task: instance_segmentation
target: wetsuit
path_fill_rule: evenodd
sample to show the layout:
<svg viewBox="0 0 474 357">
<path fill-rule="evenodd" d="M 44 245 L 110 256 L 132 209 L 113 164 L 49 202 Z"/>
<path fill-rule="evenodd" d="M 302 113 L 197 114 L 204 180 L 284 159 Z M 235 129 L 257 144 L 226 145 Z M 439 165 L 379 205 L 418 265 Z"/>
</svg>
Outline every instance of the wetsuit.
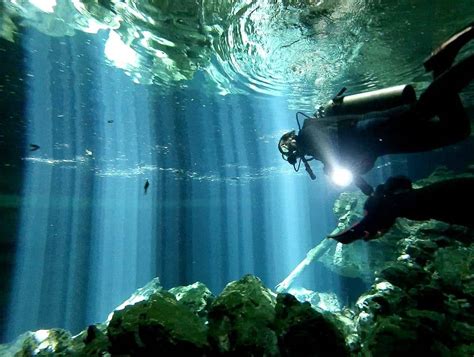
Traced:
<svg viewBox="0 0 474 357">
<path fill-rule="evenodd" d="M 424 220 L 433 219 L 474 228 L 474 221 L 471 210 L 460 204 L 460 200 L 467 202 L 474 200 L 474 178 L 470 177 L 464 178 L 456 178 L 434 183 L 419 189 L 413 189 L 408 179 L 399 177 L 390 177 L 386 183 L 378 186 L 373 195 L 368 198 L 364 205 L 365 216 L 362 220 L 346 230 L 330 237 L 343 244 L 347 244 L 359 239 L 367 240 L 377 238 L 377 233 L 385 231 L 390 228 L 398 217 L 407 218 L 413 220 Z"/>
<path fill-rule="evenodd" d="M 346 115 L 318 118 L 312 118 L 306 120 L 296 139 L 300 154 L 312 156 L 323 163 L 326 172 L 334 166 L 339 166 L 349 169 L 356 174 L 364 174 L 370 170 L 379 156 L 390 154 L 410 153 L 431 150 L 455 143 L 468 137 L 470 133 L 470 121 L 457 94 L 474 78 L 474 55 L 471 55 L 437 77 L 414 104 L 396 107 L 388 110 L 355 115 Z"/>
</svg>

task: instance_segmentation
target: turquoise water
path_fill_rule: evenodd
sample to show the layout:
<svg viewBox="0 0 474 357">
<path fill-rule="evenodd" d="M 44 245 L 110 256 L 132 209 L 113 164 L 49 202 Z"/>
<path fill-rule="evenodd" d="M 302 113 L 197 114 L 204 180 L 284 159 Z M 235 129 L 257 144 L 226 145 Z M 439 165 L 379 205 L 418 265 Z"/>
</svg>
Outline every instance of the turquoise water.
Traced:
<svg viewBox="0 0 474 357">
<path fill-rule="evenodd" d="M 336 227 L 332 207 L 342 189 L 333 185 L 323 172 L 321 164 L 312 164 L 318 179 L 313 183 L 302 169 L 298 174 L 280 158 L 276 145 L 283 132 L 297 126 L 293 116 L 298 109 L 310 114 L 346 85 L 352 93 L 403 83 L 413 83 L 418 92 L 425 88 L 431 79 L 423 70 L 422 61 L 442 41 L 473 18 L 474 6 L 471 1 L 398 2 L 378 1 L 273 1 L 204 3 L 187 1 L 179 7 L 163 0 L 151 8 L 138 1 L 125 4 L 73 2 L 35 4 L 25 1 L 21 7 L 11 2 L 2 2 L 1 77 L 1 198 L 3 283 L 1 287 L 3 338 L 7 342 L 26 330 L 57 327 L 78 331 L 93 322 L 104 321 L 108 313 L 134 291 L 157 275 L 166 288 L 202 281 L 216 294 L 230 281 L 249 273 L 259 276 L 269 288 L 281 282 L 312 248 Z M 470 162 L 473 142 L 469 141 L 427 154 L 400 155 L 381 158 L 367 177 L 375 185 L 396 172 L 422 178 L 441 163 L 458 170 Z M 341 277 L 322 264 L 314 264 L 297 280 L 300 287 L 337 294 L 342 305 L 352 302 L 368 282 L 361 279 Z M 473 85 L 461 94 L 472 114 Z"/>
</svg>

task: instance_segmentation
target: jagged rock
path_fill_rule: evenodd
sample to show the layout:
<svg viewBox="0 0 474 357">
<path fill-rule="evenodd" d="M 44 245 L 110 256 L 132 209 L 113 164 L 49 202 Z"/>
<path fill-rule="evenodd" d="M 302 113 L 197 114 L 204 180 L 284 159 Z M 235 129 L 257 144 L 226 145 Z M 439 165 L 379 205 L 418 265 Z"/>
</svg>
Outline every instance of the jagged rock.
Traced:
<svg viewBox="0 0 474 357">
<path fill-rule="evenodd" d="M 449 331 L 451 332 L 452 336 L 451 340 L 459 344 L 466 344 L 470 343 L 474 341 L 474 326 L 465 322 L 455 321 L 450 321 L 449 326 Z"/>
<path fill-rule="evenodd" d="M 192 312 L 186 307 L 178 303 L 173 295 L 165 291 L 160 291 L 152 295 L 147 300 L 141 301 L 114 312 L 107 328 L 107 332 L 111 345 L 110 350 L 111 354 L 123 354 L 142 355 L 151 354 L 159 350 L 164 354 L 179 353 L 197 355 L 201 355 L 207 347 L 207 329 L 203 322 Z"/>
<path fill-rule="evenodd" d="M 341 310 L 341 304 L 336 294 L 334 293 L 318 293 L 319 297 L 319 303 L 315 306 L 312 307 L 323 311 L 333 312 L 336 312 Z"/>
<path fill-rule="evenodd" d="M 319 260 L 324 265 L 330 270 L 342 276 L 353 278 L 360 278 L 366 282 L 372 283 L 374 279 L 374 273 L 382 268 L 386 261 L 390 261 L 396 258 L 395 248 L 400 236 L 408 236 L 411 232 L 411 227 L 408 220 L 399 220 L 385 235 L 383 238 L 369 242 L 361 241 L 357 241 L 348 245 L 344 245 L 339 243 L 330 248 Z M 345 230 L 361 219 L 363 215 L 363 205 L 367 197 L 360 192 L 351 192 L 349 193 L 342 193 L 335 203 L 333 211 L 338 218 L 337 228 L 335 233 Z"/>
<path fill-rule="evenodd" d="M 300 287 L 291 287 L 287 292 L 295 297 L 298 301 L 303 302 L 308 302 L 313 308 L 317 308 L 318 306 L 321 302 L 321 298 L 319 293 Z M 340 311 L 340 306 L 335 305 L 337 306 L 330 306 L 330 308 L 336 307 L 338 311 L 339 309 Z M 337 299 L 336 297 L 336 301 L 338 304 Z"/>
<path fill-rule="evenodd" d="M 70 347 L 71 341 L 71 334 L 67 331 L 60 329 L 52 329 L 48 330 L 39 330 L 35 332 L 27 332 L 18 337 L 12 344 L 0 345 L 0 356 L 34 356 L 68 355 L 73 354 Z"/>
<path fill-rule="evenodd" d="M 227 285 L 223 292 L 214 300 L 208 289 L 200 283 L 164 291 L 157 278 L 153 280 L 116 309 L 105 323 L 91 326 L 75 337 L 62 330 L 42 330 L 24 334 L 11 344 L 0 346 L 0 355 L 102 355 L 149 355 L 158 351 L 162 354 L 181 353 L 190 355 L 293 356 L 344 356 L 348 355 L 369 356 L 427 355 L 432 356 L 471 356 L 474 352 L 474 257 L 472 253 L 474 248 L 473 231 L 436 221 L 418 222 L 398 219 L 396 226 L 381 239 L 366 245 L 381 241 L 378 249 L 388 249 L 390 253 L 383 253 L 372 264 L 377 267 L 375 282 L 368 292 L 361 296 L 353 309 L 346 308 L 324 313 L 318 310 L 323 299 L 321 294 L 305 290 L 300 291 L 315 304 L 314 309 L 309 302 L 302 303 L 290 294 L 276 295 L 264 286 L 257 277 L 249 275 Z M 434 178 L 446 177 L 447 172 L 439 171 Z M 387 262 L 380 257 L 392 257 Z"/>
<path fill-rule="evenodd" d="M 449 356 L 449 348 L 437 340 L 439 331 L 434 335 L 429 333 L 430 326 L 422 323 L 415 318 L 402 317 L 395 314 L 378 319 L 378 320 L 369 331 L 363 342 L 362 356 L 399 356 L 403 354 L 408 355 Z"/>
<path fill-rule="evenodd" d="M 469 293 L 473 291 L 474 287 L 472 278 L 474 273 L 474 255 L 471 249 L 464 247 L 446 247 L 438 250 L 435 254 L 432 268 L 437 272 L 437 276 L 443 288 L 448 291 L 453 291 L 461 292 L 465 290 Z M 465 287 L 466 283 L 469 287 Z"/>
<path fill-rule="evenodd" d="M 327 311 L 336 312 L 341 310 L 341 305 L 336 294 L 334 293 L 323 293 L 317 292 L 300 287 L 293 287 L 288 290 L 288 293 L 294 296 L 301 302 L 309 302 L 314 309 L 322 311 Z"/>
<path fill-rule="evenodd" d="M 143 287 L 138 289 L 131 296 L 115 309 L 115 311 L 120 310 L 128 306 L 135 304 L 135 303 L 149 299 L 152 296 L 161 293 L 163 290 L 159 278 L 155 277 Z M 106 321 L 109 322 L 113 315 L 113 313 L 111 313 Z"/>
<path fill-rule="evenodd" d="M 237 281 L 230 283 L 219 296 L 211 304 L 207 322 L 205 311 L 213 296 L 202 283 L 170 289 L 170 293 L 161 287 L 158 279 L 154 279 L 144 287 L 140 289 L 110 314 L 105 324 L 92 325 L 72 338 L 67 331 L 57 330 L 43 330 L 22 335 L 12 344 L 0 346 L 0 351 L 5 355 L 59 354 L 80 356 L 89 355 L 151 355 L 159 351 L 162 355 L 181 354 L 197 356 L 227 354 L 240 355 L 264 355 L 268 356 L 295 355 L 291 352 L 300 351 L 312 356 L 316 350 L 325 355 L 346 356 L 347 352 L 343 335 L 338 326 L 343 326 L 340 320 L 312 309 L 309 303 L 302 304 L 289 294 L 276 308 L 276 296 L 256 277 L 249 275 Z M 304 348 L 297 347 L 303 336 L 305 330 L 306 335 Z"/>
<path fill-rule="evenodd" d="M 393 237 L 397 242 L 393 249 L 398 258 L 387 262 L 376 274 L 376 283 L 368 293 L 360 297 L 356 305 L 356 315 L 355 319 L 362 346 L 361 355 L 372 355 L 397 356 L 401 354 L 440 356 L 467 356 L 472 349 L 474 316 L 474 309 L 472 305 L 473 278 L 473 232 L 465 227 L 452 225 L 432 220 L 423 222 L 417 222 L 398 219 L 397 226 L 403 225 L 401 230 Z M 440 169 L 427 179 L 419 181 L 415 184 L 421 186 L 452 177 L 466 176 L 466 174 L 455 175 L 447 170 Z"/>
<path fill-rule="evenodd" d="M 442 290 L 438 286 L 428 285 L 424 285 L 420 286 L 417 286 L 408 290 L 410 297 L 417 302 L 417 308 L 427 310 L 442 311 L 445 307 L 445 296 Z"/>
<path fill-rule="evenodd" d="M 415 285 L 424 284 L 428 283 L 429 279 L 428 273 L 422 267 L 415 263 L 392 262 L 386 265 L 386 267 L 382 269 L 378 275 L 380 278 L 389 282 L 396 286 L 404 288 L 408 288 Z"/>
<path fill-rule="evenodd" d="M 444 311 L 450 315 L 454 319 L 458 319 L 458 320 L 467 322 L 474 325 L 474 308 L 472 299 L 467 299 L 463 297 L 458 297 L 454 295 L 450 294 L 444 294 L 445 299 L 444 300 Z"/>
<path fill-rule="evenodd" d="M 215 298 L 211 292 L 202 282 L 197 282 L 191 285 L 187 286 L 174 287 L 168 291 L 173 294 L 179 303 L 183 304 L 186 306 L 199 317 L 205 318 L 207 317 L 208 309 L 209 305 L 213 302 Z"/>
<path fill-rule="evenodd" d="M 293 296 L 289 294 L 280 294 L 277 298 L 275 321 L 276 327 L 279 337 L 280 350 L 283 356 L 348 356 L 349 354 L 342 332 L 336 327 L 337 321 L 330 315 L 325 315 L 314 310 L 308 302 L 301 303 Z"/>
<path fill-rule="evenodd" d="M 465 345 L 460 346 L 452 350 L 450 356 L 454 357 L 458 357 L 473 356 L 474 354 L 474 342 L 473 344 Z"/>
<path fill-rule="evenodd" d="M 351 353 L 351 354 L 360 352 L 360 339 L 355 321 L 356 316 L 354 311 L 348 308 L 344 308 L 342 311 L 333 313 L 333 315 L 337 320 L 337 325 L 339 329 L 343 333 L 347 347 Z"/>
<path fill-rule="evenodd" d="M 358 332 L 362 340 L 363 341 L 368 338 L 374 325 L 376 324 L 377 320 L 380 316 L 386 316 L 395 313 L 405 306 L 411 306 L 414 304 L 408 295 L 401 289 L 385 281 L 381 281 L 373 286 L 368 292 L 360 297 L 356 303 L 356 315 L 355 320 Z"/>
<path fill-rule="evenodd" d="M 275 297 L 269 289 L 265 288 L 259 279 L 248 274 L 238 281 L 228 284 L 223 291 L 212 304 L 209 313 L 209 340 L 218 353 L 229 353 L 239 355 L 256 355 L 279 356 L 276 332 L 272 328 L 275 317 Z"/>
<path fill-rule="evenodd" d="M 107 326 L 104 324 L 99 324 L 95 325 L 91 325 L 85 330 L 73 337 L 73 340 L 71 344 L 71 348 L 75 353 L 76 355 L 99 356 L 106 354 L 110 350 L 110 345 L 107 334 Z"/>
<path fill-rule="evenodd" d="M 381 237 L 370 242 L 358 241 L 348 245 L 337 244 L 326 252 L 320 260 L 327 268 L 343 276 L 360 278 L 367 282 L 373 282 L 374 274 L 379 272 L 385 268 L 386 262 L 394 262 L 400 255 L 409 254 L 417 264 L 425 264 L 439 247 L 468 244 L 472 241 L 473 232 L 463 226 L 456 226 L 433 220 L 420 222 L 399 218 L 393 226 Z M 337 232 L 346 229 L 362 218 L 363 205 L 367 197 L 360 192 L 351 192 L 349 193 L 342 193 L 336 201 L 333 211 L 338 218 Z M 473 173 L 468 172 L 456 174 L 441 166 L 427 178 L 414 182 L 413 187 L 418 188 L 440 181 L 456 177 L 474 177 Z"/>
</svg>

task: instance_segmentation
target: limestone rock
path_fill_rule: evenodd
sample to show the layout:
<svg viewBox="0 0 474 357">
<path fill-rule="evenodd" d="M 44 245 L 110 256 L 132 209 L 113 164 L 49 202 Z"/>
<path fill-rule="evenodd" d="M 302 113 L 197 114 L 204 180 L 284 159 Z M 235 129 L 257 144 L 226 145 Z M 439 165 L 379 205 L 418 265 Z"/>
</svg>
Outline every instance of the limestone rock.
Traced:
<svg viewBox="0 0 474 357">
<path fill-rule="evenodd" d="M 279 355 L 276 334 L 272 327 L 275 317 L 275 296 L 269 289 L 265 288 L 259 279 L 249 274 L 238 281 L 228 284 L 223 291 L 212 304 L 209 313 L 209 338 L 218 353 L 230 353 L 240 355 L 260 355 L 275 356 Z"/>
<path fill-rule="evenodd" d="M 164 290 L 157 278 L 139 290 L 113 312 L 105 323 L 91 326 L 73 338 L 67 331 L 56 329 L 31 332 L 22 335 L 14 342 L 0 347 L 0 356 L 57 355 L 79 356 L 98 355 L 125 355 L 182 354 L 196 356 L 236 355 L 241 356 L 380 356 L 418 355 L 463 357 L 474 355 L 474 233 L 468 229 L 435 221 L 417 222 L 399 219 L 396 225 L 382 238 L 366 244 L 371 249 L 369 263 L 345 261 L 358 253 L 349 250 L 325 263 L 339 265 L 340 272 L 353 265 L 352 272 L 363 273 L 365 268 L 374 270 L 375 281 L 370 289 L 358 299 L 354 307 L 336 308 L 326 312 L 321 311 L 323 294 L 302 289 L 299 293 L 313 304 L 299 302 L 295 296 L 288 294 L 276 295 L 262 284 L 259 278 L 249 275 L 228 284 L 219 296 L 215 298 L 202 283 Z M 349 198 L 345 220 L 349 224 L 350 210 L 357 206 Z M 448 177 L 448 171 L 439 170 L 430 181 Z M 373 247 L 386 252 L 374 254 Z"/>
<path fill-rule="evenodd" d="M 165 354 L 178 353 L 194 355 L 201 355 L 207 347 L 207 334 L 206 327 L 198 317 L 186 307 L 178 303 L 172 294 L 162 291 L 150 296 L 148 299 L 115 311 L 107 328 L 107 332 L 111 345 L 110 350 L 111 354 L 122 354 L 143 355 L 152 354 L 158 350 Z"/>
<path fill-rule="evenodd" d="M 276 328 L 278 333 L 282 356 L 350 356 L 344 340 L 344 336 L 337 326 L 337 320 L 329 314 L 326 315 L 313 309 L 308 302 L 302 303 L 298 301 L 295 297 L 289 294 L 281 294 L 277 296 L 276 315 Z"/>
<path fill-rule="evenodd" d="M 207 317 L 208 309 L 210 305 L 215 298 L 211 292 L 202 282 L 197 282 L 191 285 L 187 286 L 174 287 L 168 291 L 173 294 L 179 303 L 183 304 L 189 308 L 193 312 L 198 316 L 205 318 Z"/>
<path fill-rule="evenodd" d="M 67 331 L 60 329 L 52 329 L 48 330 L 40 330 L 33 332 L 27 332 L 18 337 L 12 344 L 0 345 L 0 356 L 29 356 L 36 355 L 40 356 L 63 355 L 67 355 L 72 353 L 70 348 L 71 338 L 71 334 Z"/>
</svg>

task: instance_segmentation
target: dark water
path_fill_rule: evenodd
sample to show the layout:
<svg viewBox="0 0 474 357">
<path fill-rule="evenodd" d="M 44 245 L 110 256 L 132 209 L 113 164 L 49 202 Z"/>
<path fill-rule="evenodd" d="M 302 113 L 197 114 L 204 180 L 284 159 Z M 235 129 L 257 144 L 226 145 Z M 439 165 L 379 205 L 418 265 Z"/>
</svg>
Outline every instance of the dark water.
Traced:
<svg viewBox="0 0 474 357">
<path fill-rule="evenodd" d="M 281 92 L 249 90 L 226 93 L 209 85 L 209 71 L 197 71 L 192 79 L 173 85 L 137 83 L 137 77 L 111 64 L 104 56 L 107 37 L 105 33 L 89 34 L 78 32 L 73 36 L 49 36 L 32 27 L 20 27 L 15 43 L 0 39 L 0 156 L 0 224 L 2 277 L 0 284 L 2 341 L 9 341 L 26 330 L 61 327 L 77 332 L 89 324 L 105 320 L 109 312 L 139 287 L 158 275 L 165 288 L 202 281 L 217 295 L 229 281 L 248 273 L 257 275 L 271 288 L 284 279 L 309 250 L 334 229 L 336 219 L 331 211 L 334 201 L 342 191 L 325 177 L 319 164 L 314 165 L 317 181 L 311 181 L 304 172 L 295 173 L 281 158 L 275 145 L 284 130 L 295 127 L 295 91 Z M 329 94 L 343 86 L 354 82 L 353 89 L 364 90 L 390 84 L 392 77 L 382 75 L 384 67 L 379 61 L 375 69 L 370 54 L 378 48 L 380 58 L 387 58 L 387 50 L 407 59 L 401 64 L 387 63 L 387 72 L 395 70 L 404 82 L 411 77 L 421 89 L 427 80 L 420 70 L 421 53 L 432 48 L 435 41 L 450 34 L 466 21 L 458 17 L 461 10 L 474 8 L 464 1 L 451 9 L 440 1 L 430 17 L 424 16 L 422 3 L 410 10 L 409 2 L 384 7 L 382 2 L 370 2 L 370 10 L 378 14 L 363 27 L 357 27 L 361 14 L 354 14 L 354 31 L 359 30 L 380 43 L 358 54 L 355 41 L 350 52 L 354 61 L 345 76 L 331 82 L 317 82 Z M 462 143 L 433 152 L 381 158 L 367 179 L 376 185 L 392 174 L 407 174 L 414 179 L 424 177 L 440 164 L 459 171 L 472 161 L 473 141 L 469 139 Z M 341 277 L 319 264 L 313 264 L 297 282 L 300 286 L 317 291 L 337 293 L 343 305 L 352 302 L 366 286 L 361 280 Z M 325 24 L 324 41 L 335 44 L 340 36 L 337 19 L 340 12 L 333 10 L 332 21 Z M 472 85 L 462 94 L 472 118 L 474 101 Z M 309 111 L 315 99 L 302 89 L 302 108 Z M 417 55 L 410 51 L 409 39 L 414 39 Z M 144 183 L 151 183 L 145 195 Z M 262 77 L 262 66 L 255 77 Z M 405 41 L 396 40 L 395 32 Z M 275 81 L 280 86 L 284 76 Z M 333 29 L 338 36 L 331 40 Z M 31 144 L 40 148 L 32 152 Z"/>
</svg>

